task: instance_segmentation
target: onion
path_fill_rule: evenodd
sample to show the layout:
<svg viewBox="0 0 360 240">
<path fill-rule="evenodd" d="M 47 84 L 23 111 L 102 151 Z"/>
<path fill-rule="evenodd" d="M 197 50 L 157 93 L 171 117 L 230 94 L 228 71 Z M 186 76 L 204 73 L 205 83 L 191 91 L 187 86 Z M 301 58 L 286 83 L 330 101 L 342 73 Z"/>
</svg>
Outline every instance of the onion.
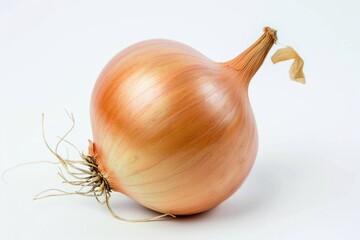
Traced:
<svg viewBox="0 0 360 240">
<path fill-rule="evenodd" d="M 262 36 L 250 47 L 231 61 L 220 63 L 214 62 L 189 46 L 174 41 L 164 40 L 152 40 L 141 42 L 127 48 L 115 56 L 107 65 L 99 77 L 93 91 L 91 103 L 91 113 L 93 140 L 89 147 L 89 155 L 83 155 L 84 160 L 90 167 L 95 180 L 91 184 L 97 184 L 93 189 L 97 196 L 105 194 L 107 205 L 110 191 L 123 193 L 145 207 L 167 215 L 186 215 L 204 212 L 220 204 L 238 189 L 250 172 L 256 156 L 258 145 L 257 131 L 254 116 L 248 99 L 248 87 L 251 79 L 262 64 L 267 54 L 277 39 L 275 30 L 266 27 Z M 296 62 L 291 71 L 292 78 L 297 81 L 304 82 L 302 71 L 303 62 L 293 49 L 288 49 L 275 53 L 273 61 L 277 62 L 293 58 Z M 70 163 L 60 159 L 67 167 Z M 108 205 L 114 216 L 118 217 Z"/>
</svg>

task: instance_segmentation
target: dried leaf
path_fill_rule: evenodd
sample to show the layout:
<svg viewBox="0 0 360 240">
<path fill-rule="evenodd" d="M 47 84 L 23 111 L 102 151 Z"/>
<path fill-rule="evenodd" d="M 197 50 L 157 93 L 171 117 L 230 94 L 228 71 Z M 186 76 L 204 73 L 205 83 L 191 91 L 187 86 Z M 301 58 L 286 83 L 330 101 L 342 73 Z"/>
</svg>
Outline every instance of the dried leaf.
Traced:
<svg viewBox="0 0 360 240">
<path fill-rule="evenodd" d="M 305 84 L 305 77 L 303 71 L 304 62 L 303 60 L 294 49 L 290 47 L 286 47 L 278 50 L 275 53 L 271 58 L 271 59 L 274 64 L 283 61 L 294 59 L 294 61 L 290 69 L 290 78 L 295 81 L 298 82 Z"/>
</svg>

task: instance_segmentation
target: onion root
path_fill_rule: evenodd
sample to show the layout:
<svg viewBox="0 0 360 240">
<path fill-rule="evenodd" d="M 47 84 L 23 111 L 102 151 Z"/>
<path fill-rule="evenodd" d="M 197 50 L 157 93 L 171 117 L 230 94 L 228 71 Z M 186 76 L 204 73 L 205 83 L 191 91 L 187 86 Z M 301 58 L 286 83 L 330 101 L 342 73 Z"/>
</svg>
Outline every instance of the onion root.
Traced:
<svg viewBox="0 0 360 240">
<path fill-rule="evenodd" d="M 109 201 L 111 196 L 111 189 L 110 185 L 104 176 L 100 171 L 96 159 L 91 153 L 85 154 L 81 152 L 72 144 L 65 139 L 73 129 L 75 125 L 73 114 L 68 114 L 72 122 L 72 126 L 58 141 L 54 149 L 51 148 L 46 139 L 44 127 L 44 113 L 42 116 L 42 133 L 45 144 L 48 149 L 58 160 L 62 167 L 59 170 L 58 174 L 63 180 L 63 182 L 80 188 L 74 192 L 69 192 L 58 189 L 48 189 L 36 195 L 33 199 L 36 200 L 57 196 L 75 195 L 79 195 L 87 197 L 93 197 L 101 204 L 106 205 L 106 206 L 114 218 L 128 222 L 144 222 L 155 221 L 168 216 L 175 218 L 176 216 L 169 213 L 163 214 L 153 217 L 141 219 L 129 219 L 119 216 L 112 208 Z M 77 150 L 80 156 L 81 160 L 71 160 L 63 158 L 58 152 L 58 147 L 63 141 L 69 144 Z M 92 145 L 92 142 L 88 142 Z"/>
</svg>

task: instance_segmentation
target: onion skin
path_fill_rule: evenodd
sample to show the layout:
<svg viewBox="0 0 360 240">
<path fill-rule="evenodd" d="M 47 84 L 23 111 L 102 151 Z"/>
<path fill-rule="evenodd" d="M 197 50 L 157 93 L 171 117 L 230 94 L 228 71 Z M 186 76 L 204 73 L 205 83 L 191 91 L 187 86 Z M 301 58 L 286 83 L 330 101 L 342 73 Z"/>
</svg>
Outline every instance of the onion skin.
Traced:
<svg viewBox="0 0 360 240">
<path fill-rule="evenodd" d="M 139 43 L 129 47 L 118 54 L 109 62 L 99 77 L 93 92 L 91 104 L 91 113 L 94 141 L 94 149 L 99 167 L 113 190 L 124 194 L 146 207 L 162 213 L 170 213 L 176 215 L 187 215 L 203 212 L 216 206 L 226 199 L 238 189 L 249 173 L 256 157 L 258 144 L 256 124 L 248 97 L 248 86 L 251 79 L 261 65 L 271 47 L 276 40 L 275 31 L 265 27 L 262 37 L 242 54 L 227 63 L 216 63 L 195 50 L 183 44 L 167 40 L 152 40 Z"/>
</svg>

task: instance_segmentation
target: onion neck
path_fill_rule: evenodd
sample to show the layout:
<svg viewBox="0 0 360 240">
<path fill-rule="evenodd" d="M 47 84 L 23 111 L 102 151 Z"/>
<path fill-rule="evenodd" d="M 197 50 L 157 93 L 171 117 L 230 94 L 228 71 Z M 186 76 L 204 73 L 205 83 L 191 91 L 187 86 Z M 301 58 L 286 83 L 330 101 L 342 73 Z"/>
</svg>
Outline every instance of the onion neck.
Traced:
<svg viewBox="0 0 360 240">
<path fill-rule="evenodd" d="M 240 78 L 247 86 L 251 79 L 255 74 L 262 64 L 269 51 L 273 45 L 277 41 L 276 30 L 272 29 L 269 27 L 264 27 L 264 34 L 252 45 L 237 57 L 225 63 L 225 65 L 242 74 Z"/>
</svg>

